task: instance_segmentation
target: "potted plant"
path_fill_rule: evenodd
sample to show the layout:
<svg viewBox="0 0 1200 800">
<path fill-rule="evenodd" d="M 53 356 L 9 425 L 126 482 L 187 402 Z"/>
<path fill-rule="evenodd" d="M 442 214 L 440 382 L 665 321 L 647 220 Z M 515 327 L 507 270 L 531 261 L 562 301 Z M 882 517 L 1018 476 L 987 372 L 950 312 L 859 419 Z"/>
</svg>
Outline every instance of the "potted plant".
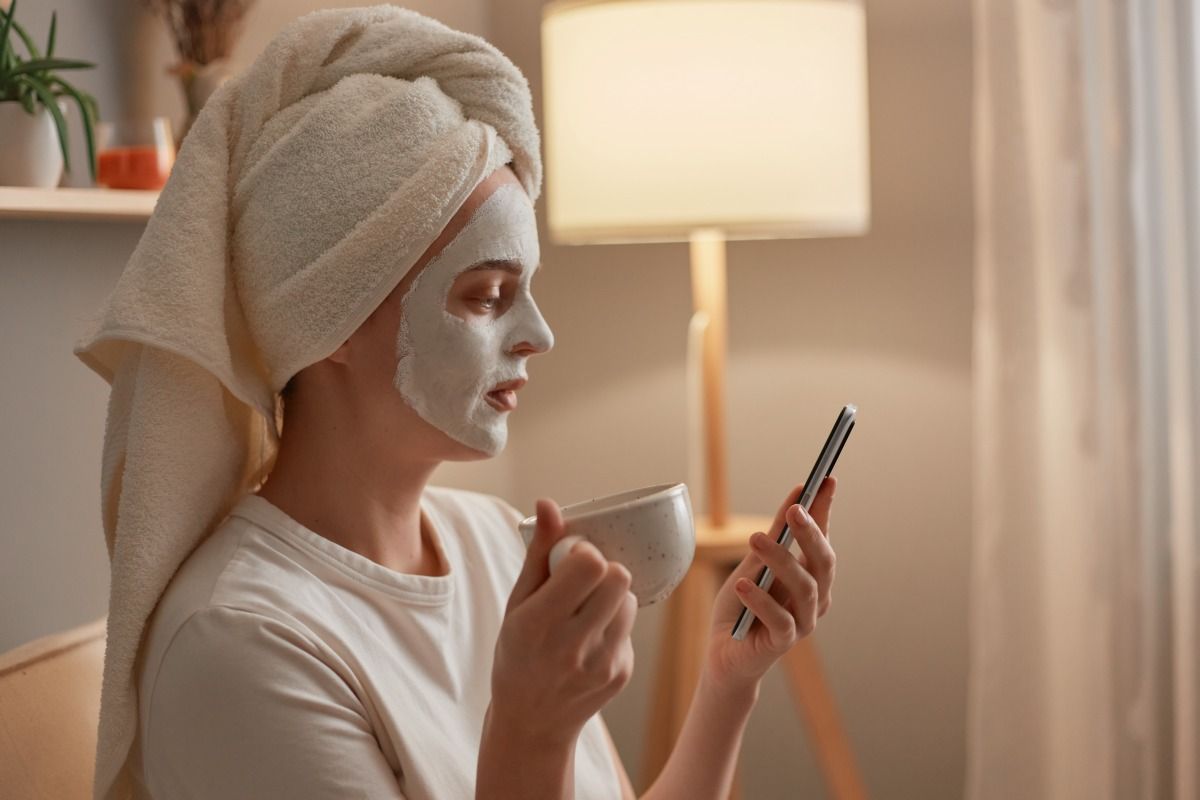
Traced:
<svg viewBox="0 0 1200 800">
<path fill-rule="evenodd" d="M 55 72 L 62 70 L 92 68 L 95 64 L 84 61 L 55 58 L 53 54 L 56 26 L 56 11 L 52 15 L 45 56 L 41 54 L 30 36 L 15 19 L 17 1 L 13 1 L 6 14 L 0 9 L 0 152 L 0 185 L 55 187 L 60 180 L 64 164 L 70 170 L 66 122 L 63 115 L 66 105 L 63 94 L 74 99 L 80 110 L 87 143 L 89 166 L 94 181 L 97 172 L 92 124 L 99 118 L 97 102 L 91 95 L 74 87 Z M 14 31 L 24 45 L 29 58 L 22 58 L 15 47 Z M 57 136 L 58 147 L 53 146 Z"/>
</svg>

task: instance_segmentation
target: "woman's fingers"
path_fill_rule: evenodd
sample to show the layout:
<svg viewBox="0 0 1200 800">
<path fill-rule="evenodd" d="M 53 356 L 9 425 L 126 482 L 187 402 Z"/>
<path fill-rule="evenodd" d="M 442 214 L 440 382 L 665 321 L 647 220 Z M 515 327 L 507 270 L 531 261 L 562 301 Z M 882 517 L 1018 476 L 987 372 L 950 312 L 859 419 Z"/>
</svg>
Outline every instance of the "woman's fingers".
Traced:
<svg viewBox="0 0 1200 800">
<path fill-rule="evenodd" d="M 608 562 L 590 542 L 580 541 L 561 560 L 554 571 L 530 598 L 526 605 L 531 605 L 534 614 L 549 619 L 557 620 L 574 615 L 586 602 L 595 589 L 606 578 Z"/>
<path fill-rule="evenodd" d="M 838 482 L 834 476 L 828 475 L 822 482 L 813 501 L 810 513 L 817 522 L 823 532 L 828 533 L 828 525 L 833 497 Z M 792 488 L 778 509 L 769 530 L 771 537 L 776 540 L 784 525 L 788 521 L 790 508 L 799 502 L 806 488 L 806 484 L 802 483 Z"/>
<path fill-rule="evenodd" d="M 635 621 L 638 605 L 637 597 L 632 593 L 627 591 L 623 597 L 616 613 L 611 620 L 603 635 L 603 646 L 606 652 L 614 652 L 622 643 L 629 638 Z"/>
<path fill-rule="evenodd" d="M 824 480 L 819 488 L 811 506 L 810 513 L 824 535 L 828 539 L 831 509 L 837 485 L 837 480 L 833 475 L 829 475 Z"/>
<path fill-rule="evenodd" d="M 835 573 L 836 557 L 833 548 L 813 518 L 806 516 L 801 506 L 797 505 L 792 507 L 789 519 L 789 527 L 803 554 L 803 568 L 815 579 L 818 589 L 817 612 L 819 616 L 825 615 L 831 602 L 831 588 Z"/>
<path fill-rule="evenodd" d="M 631 669 L 632 645 L 629 639 L 636 615 L 637 599 L 628 589 L 631 584 L 630 574 L 627 568 L 616 562 L 610 562 L 608 575 L 581 610 L 571 621 L 575 636 L 584 640 L 585 659 L 590 668 L 621 671 Z M 612 674 L 613 679 L 620 680 L 622 675 Z"/>
<path fill-rule="evenodd" d="M 750 579 L 739 580 L 736 586 L 737 592 L 742 601 L 768 630 L 771 639 L 781 651 L 791 646 L 797 638 L 803 635 L 800 630 L 797 617 L 787 609 L 783 607 L 777 599 L 759 587 Z"/>
<path fill-rule="evenodd" d="M 751 545 L 754 551 L 775 574 L 774 583 L 781 584 L 786 594 L 792 598 L 791 612 L 800 636 L 808 635 L 814 629 L 819 612 L 819 586 L 814 575 L 810 574 L 790 552 L 772 539 L 756 533 L 751 539 Z"/>
<path fill-rule="evenodd" d="M 790 507 L 799 502 L 805 488 L 805 484 L 801 483 L 793 488 L 785 498 L 783 503 L 779 507 L 768 532 L 772 540 L 777 540 L 779 535 L 782 531 L 784 525 L 787 520 Z"/>
<path fill-rule="evenodd" d="M 607 565 L 605 575 L 579 609 L 568 621 L 569 628 L 578 636 L 587 636 L 589 632 L 605 629 L 620 609 L 631 585 L 631 574 L 626 566 L 611 560 Z"/>
</svg>

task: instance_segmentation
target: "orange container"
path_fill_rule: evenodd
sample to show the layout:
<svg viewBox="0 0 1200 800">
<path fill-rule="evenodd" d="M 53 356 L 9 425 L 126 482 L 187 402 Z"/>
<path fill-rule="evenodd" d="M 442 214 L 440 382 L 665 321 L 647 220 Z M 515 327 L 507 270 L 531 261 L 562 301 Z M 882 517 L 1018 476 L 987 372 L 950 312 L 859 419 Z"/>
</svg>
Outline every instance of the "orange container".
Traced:
<svg viewBox="0 0 1200 800">
<path fill-rule="evenodd" d="M 97 183 L 108 188 L 154 190 L 160 189 L 165 185 L 174 161 L 175 153 L 172 147 L 140 146 L 125 146 L 102 149 L 97 154 Z"/>
</svg>

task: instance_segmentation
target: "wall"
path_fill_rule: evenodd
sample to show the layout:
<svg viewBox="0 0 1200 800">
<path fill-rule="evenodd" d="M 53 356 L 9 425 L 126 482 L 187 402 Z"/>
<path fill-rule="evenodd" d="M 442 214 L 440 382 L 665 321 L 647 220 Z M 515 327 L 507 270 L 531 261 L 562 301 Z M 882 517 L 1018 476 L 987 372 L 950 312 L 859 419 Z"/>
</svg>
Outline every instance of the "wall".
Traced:
<svg viewBox="0 0 1200 800">
<path fill-rule="evenodd" d="M 873 217 L 871 233 L 862 238 L 729 243 L 729 428 L 731 499 L 737 513 L 772 513 L 791 484 L 802 480 L 838 406 L 856 401 L 862 418 L 837 468 L 841 481 L 831 533 L 840 558 L 834 608 L 822 622 L 816 639 L 868 786 L 877 798 L 960 797 L 964 767 L 971 336 L 970 7 L 966 0 L 868 1 Z M 0 368 L 5 376 L 0 417 L 0 501 L 6 518 L 0 548 L 0 649 L 101 616 L 108 600 L 107 561 L 98 525 L 99 456 L 108 388 L 69 353 L 80 322 L 100 304 L 140 236 L 140 225 L 0 221 Z M 498 493 L 529 512 L 540 495 L 568 502 L 645 483 L 686 479 L 684 347 L 690 300 L 686 244 L 554 247 L 539 207 L 545 268 L 536 285 L 538 301 L 558 338 L 554 352 L 533 360 L 505 454 L 494 461 L 444 465 L 434 482 Z M 156 73 L 171 55 L 166 33 L 131 0 L 103 4 L 59 0 L 59 53 L 112 65 L 80 74 L 79 83 L 115 112 L 150 110 L 183 122 L 183 100 L 168 77 Z M 819 774 L 779 673 L 772 671 L 749 727 L 741 761 L 746 798 L 823 797 Z M 484 33 L 529 76 L 540 115 L 539 0 L 407 3 L 460 29 Z M 637 787 L 643 736 L 663 607 L 642 609 L 634 633 L 637 665 L 631 685 L 603 712 Z M 287 19 L 324 4 L 258 0 L 234 59 L 245 64 Z M 36 39 L 44 40 L 51 9 L 30 2 L 21 14 Z"/>
<path fill-rule="evenodd" d="M 869 789 L 878 798 L 949 798 L 961 795 L 964 767 L 967 571 L 970 501 L 972 239 L 969 143 L 971 36 L 970 4 L 962 0 L 916 0 L 903 4 L 867 1 L 873 228 L 862 238 L 737 242 L 728 244 L 729 347 L 728 428 L 732 508 L 738 513 L 773 514 L 792 485 L 804 479 L 841 403 L 857 402 L 862 417 L 837 467 L 841 483 L 831 526 L 840 561 L 833 610 L 821 621 L 816 639 Z M 545 230 L 541 212 L 543 271 L 535 284 L 540 306 L 557 335 L 555 350 L 534 360 L 511 435 L 520 465 L 513 502 L 531 511 L 538 496 L 551 496 L 563 504 L 638 485 L 686 479 L 685 340 L 691 300 L 687 244 L 555 247 Z M 823 797 L 824 787 L 780 673 L 771 671 L 747 733 L 741 764 L 746 798 Z M 641 609 L 635 629 L 636 675 L 604 713 L 638 790 L 644 724 L 663 621 L 661 605 Z M 492 39 L 530 78 L 540 115 L 540 0 L 512 0 L 493 6 Z"/>
</svg>

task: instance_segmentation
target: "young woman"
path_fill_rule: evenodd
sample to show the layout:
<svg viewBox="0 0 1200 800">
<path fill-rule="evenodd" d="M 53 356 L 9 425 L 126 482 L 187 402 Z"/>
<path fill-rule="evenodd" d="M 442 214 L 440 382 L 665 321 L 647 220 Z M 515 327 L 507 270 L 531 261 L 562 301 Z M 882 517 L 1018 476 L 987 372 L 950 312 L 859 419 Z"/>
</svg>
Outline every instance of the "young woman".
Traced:
<svg viewBox="0 0 1200 800">
<path fill-rule="evenodd" d="M 489 458 L 502 451 L 529 359 L 552 350 L 554 336 L 533 299 L 532 281 L 541 263 L 534 210 L 542 175 L 528 87 L 514 66 L 487 43 L 392 5 L 315 12 L 287 26 L 246 73 L 212 96 L 181 149 L 174 173 L 95 333 L 76 352 L 113 383 L 102 483 L 113 578 L 97 766 L 97 796 L 175 798 L 630 798 L 635 796 L 599 712 L 630 678 L 635 607 L 628 570 L 581 542 L 549 576 L 547 553 L 564 532 L 559 507 L 550 499 L 537 502 L 538 530 L 527 551 L 516 529 L 522 514 L 497 496 L 427 484 L 440 462 Z M 835 482 L 827 479 L 809 516 L 784 501 L 771 533 L 788 521 L 802 550 L 800 558 L 760 538 L 715 598 L 710 646 L 689 716 L 672 755 L 645 798 L 725 797 L 762 674 L 828 609 L 835 560 L 826 535 Z M 767 563 L 778 575 L 769 593 L 734 588 Z M 743 642 L 729 636 L 743 601 L 760 619 Z M 267 406 L 282 397 L 278 420 Z"/>
</svg>

